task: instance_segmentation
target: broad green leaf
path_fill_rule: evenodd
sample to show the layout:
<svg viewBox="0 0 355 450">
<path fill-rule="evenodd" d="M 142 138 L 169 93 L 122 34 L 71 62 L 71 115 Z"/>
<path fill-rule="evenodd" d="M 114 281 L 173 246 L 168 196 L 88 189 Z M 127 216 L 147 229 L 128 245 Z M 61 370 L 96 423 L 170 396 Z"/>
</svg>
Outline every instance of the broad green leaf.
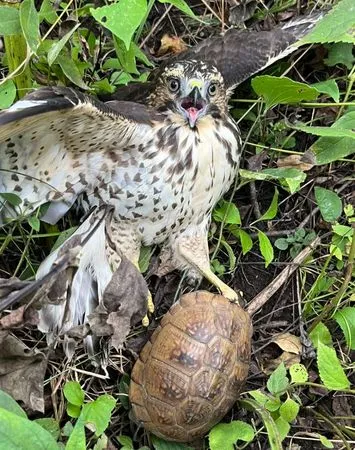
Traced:
<svg viewBox="0 0 355 450">
<path fill-rule="evenodd" d="M 289 247 L 289 243 L 286 238 L 278 238 L 274 243 L 275 247 L 279 249 L 280 250 L 285 251 Z"/>
<path fill-rule="evenodd" d="M 59 439 L 60 435 L 60 429 L 58 421 L 53 418 L 38 418 L 40 419 L 35 419 L 35 422 L 38 424 L 43 428 L 49 432 L 56 441 Z"/>
<path fill-rule="evenodd" d="M 32 229 L 38 232 L 40 229 L 40 220 L 35 216 L 29 216 L 27 220 Z"/>
<path fill-rule="evenodd" d="M 292 168 L 278 168 L 272 169 L 266 169 L 257 172 L 251 171 L 244 169 L 240 169 L 239 173 L 242 178 L 254 180 L 282 179 L 294 179 L 302 181 L 306 180 L 306 174 L 298 169 Z"/>
<path fill-rule="evenodd" d="M 248 233 L 243 230 L 239 229 L 238 231 L 238 235 L 241 243 L 243 256 L 244 255 L 247 254 L 251 249 L 253 246 L 253 242 L 251 238 Z"/>
<path fill-rule="evenodd" d="M 83 405 L 84 401 L 85 394 L 79 383 L 75 381 L 68 381 L 64 386 L 63 392 L 65 397 L 67 401 L 74 405 L 79 406 L 79 407 Z"/>
<path fill-rule="evenodd" d="M 16 97 L 16 86 L 13 80 L 6 80 L 4 83 L 0 84 L 0 110 L 5 109 L 11 106 L 13 103 Z"/>
<path fill-rule="evenodd" d="M 328 57 L 323 60 L 325 64 L 331 67 L 341 64 L 348 68 L 350 70 L 354 64 L 355 58 L 353 54 L 353 49 L 354 45 L 349 43 L 335 43 L 327 46 L 328 50 Z"/>
<path fill-rule="evenodd" d="M 0 390 L 0 408 L 4 409 L 8 411 L 21 417 L 23 417 L 27 418 L 27 414 L 26 413 L 14 399 L 8 394 L 2 390 Z"/>
<path fill-rule="evenodd" d="M 70 435 L 65 447 L 65 450 L 86 450 L 86 440 L 84 423 L 79 419 L 78 419 Z"/>
<path fill-rule="evenodd" d="M 48 52 L 47 59 L 49 66 L 50 66 L 54 63 L 57 58 L 59 54 L 66 44 L 72 35 L 77 29 L 80 25 L 80 23 L 78 23 L 67 33 L 57 42 L 53 44 Z"/>
<path fill-rule="evenodd" d="M 0 6 L 0 36 L 7 36 L 12 35 L 21 34 L 22 31 L 20 21 L 19 10 L 13 7 L 5 6 Z"/>
<path fill-rule="evenodd" d="M 273 412 L 277 411 L 280 407 L 281 406 L 281 402 L 279 398 L 278 397 L 275 397 L 271 398 L 266 402 L 264 406 L 268 411 Z"/>
<path fill-rule="evenodd" d="M 155 450 L 193 450 L 193 448 L 182 443 L 172 442 L 168 442 L 164 440 L 153 435 L 151 437 L 152 443 L 154 447 Z"/>
<path fill-rule="evenodd" d="M 39 19 L 38 14 L 35 7 L 34 0 L 24 0 L 20 6 L 20 18 L 21 28 L 27 43 L 32 52 L 36 53 L 38 46 L 40 42 L 39 25 Z"/>
<path fill-rule="evenodd" d="M 339 236 L 350 239 L 352 238 L 352 235 L 354 231 L 352 227 L 344 225 L 336 224 L 331 226 L 333 227 L 332 228 L 333 232 Z"/>
<path fill-rule="evenodd" d="M 134 33 L 144 18 L 147 10 L 147 4 L 146 0 L 120 0 L 120 2 L 94 9 L 90 9 L 92 15 L 99 23 L 111 31 L 116 36 L 124 42 L 127 50 L 128 50 Z"/>
<path fill-rule="evenodd" d="M 328 79 L 328 80 L 312 84 L 311 86 L 316 89 L 318 90 L 318 92 L 326 94 L 330 97 L 336 102 L 339 102 L 340 98 L 340 95 L 338 86 L 335 80 L 333 79 Z"/>
<path fill-rule="evenodd" d="M 344 42 L 355 43 L 355 34 L 354 30 L 355 24 L 355 4 L 353 0 L 340 0 L 325 17 L 320 20 L 309 34 L 300 40 L 300 44 L 311 43 L 326 43 L 343 41 Z"/>
<path fill-rule="evenodd" d="M 239 440 L 245 442 L 251 442 L 254 438 L 255 434 L 252 426 L 247 423 L 237 420 L 239 421 L 233 421 L 229 423 L 220 423 L 213 427 L 209 433 L 209 442 L 211 450 L 234 450 L 234 444 Z"/>
<path fill-rule="evenodd" d="M 0 193 L 0 197 L 1 197 L 7 201 L 7 202 L 13 206 L 18 206 L 22 203 L 22 199 L 18 196 L 16 194 L 10 193 Z"/>
<path fill-rule="evenodd" d="M 289 385 L 289 381 L 286 375 L 286 369 L 284 363 L 281 363 L 272 373 L 269 378 L 267 382 L 267 388 L 269 392 L 275 395 L 279 395 L 285 392 Z"/>
<path fill-rule="evenodd" d="M 35 422 L 6 410 L 0 407 L 0 448 L 6 450 L 26 450 L 30 449 L 43 450 L 59 450 L 59 446 L 53 438 L 51 434 Z"/>
<path fill-rule="evenodd" d="M 355 307 L 351 307 L 349 306 L 337 311 L 333 317 L 341 328 L 345 337 L 347 345 L 351 350 L 355 350 Z"/>
<path fill-rule="evenodd" d="M 275 420 L 276 427 L 278 428 L 278 429 L 280 436 L 282 442 L 286 437 L 291 428 L 288 422 L 281 416 Z"/>
<path fill-rule="evenodd" d="M 258 231 L 258 236 L 259 246 L 261 253 L 265 260 L 265 267 L 269 267 L 267 266 L 273 261 L 274 257 L 274 253 L 272 245 L 269 239 L 266 234 L 259 230 Z"/>
<path fill-rule="evenodd" d="M 306 368 L 303 364 L 293 364 L 289 369 L 290 374 L 292 383 L 304 383 L 308 381 L 308 372 Z"/>
<path fill-rule="evenodd" d="M 284 419 L 289 423 L 295 420 L 298 414 L 300 407 L 300 405 L 292 399 L 288 398 L 280 407 L 279 412 L 280 412 L 280 416 Z"/>
<path fill-rule="evenodd" d="M 313 101 L 318 97 L 319 93 L 316 89 L 306 84 L 294 81 L 292 79 L 285 77 L 278 77 L 266 75 L 262 75 L 254 78 L 251 83 L 255 92 L 264 99 L 266 108 L 269 109 L 278 104 L 284 104 L 297 103 L 303 101 Z"/>
<path fill-rule="evenodd" d="M 128 447 L 132 449 L 134 449 L 133 442 L 132 438 L 128 436 L 122 435 L 120 436 L 118 436 L 117 439 L 122 446 L 124 446 Z"/>
<path fill-rule="evenodd" d="M 326 388 L 333 390 L 338 390 L 347 389 L 350 387 L 350 383 L 346 376 L 344 371 L 337 357 L 335 350 L 325 345 L 319 341 L 317 351 L 317 361 L 319 373 L 320 377 Z"/>
<path fill-rule="evenodd" d="M 317 348 L 319 342 L 323 343 L 324 345 L 331 346 L 333 345 L 332 338 L 332 337 L 329 330 L 326 325 L 322 322 L 319 322 L 315 327 L 309 334 L 309 336 L 311 340 L 314 347 Z"/>
<path fill-rule="evenodd" d="M 160 3 L 167 3 L 171 4 L 189 16 L 196 19 L 197 18 L 186 2 L 187 1 L 181 0 L 159 0 Z"/>
<path fill-rule="evenodd" d="M 315 190 L 315 196 L 317 204 L 320 210 L 322 216 L 325 221 L 329 222 L 333 222 L 341 216 L 342 210 L 342 204 L 341 200 L 338 195 L 334 192 L 324 188 L 316 186 L 314 190 Z"/>
<path fill-rule="evenodd" d="M 319 165 L 324 165 L 348 156 L 355 152 L 354 139 L 347 137 L 320 137 L 305 153 L 305 157 L 314 164 Z M 334 123 L 330 128 L 333 129 L 350 130 L 350 131 L 355 129 L 355 111 L 350 111 Z"/>
<path fill-rule="evenodd" d="M 252 396 L 260 405 L 264 406 L 267 401 L 268 401 L 270 397 L 264 393 L 259 390 L 254 390 L 252 391 L 248 391 L 248 394 Z"/>
<path fill-rule="evenodd" d="M 43 0 L 41 4 L 41 7 L 39 13 L 39 21 L 42 22 L 42 20 L 46 20 L 48 23 L 52 25 L 58 18 L 58 16 L 51 2 L 51 0 Z"/>
<path fill-rule="evenodd" d="M 325 137 L 331 137 L 340 138 L 345 137 L 355 139 L 355 132 L 349 130 L 338 128 L 331 127 L 311 126 L 295 125 L 291 128 L 310 134 Z"/>
<path fill-rule="evenodd" d="M 141 273 L 145 273 L 148 269 L 151 258 L 154 251 L 154 247 L 150 246 L 142 246 L 140 250 L 139 261 L 138 263 L 139 267 Z"/>
<path fill-rule="evenodd" d="M 267 210 L 256 222 L 264 220 L 271 220 L 276 216 L 278 208 L 278 203 L 279 193 L 277 188 L 275 188 L 275 192 L 273 198 L 269 207 Z"/>
<path fill-rule="evenodd" d="M 81 407 L 76 405 L 71 404 L 73 403 L 68 403 L 67 406 L 67 412 L 68 416 L 73 418 L 77 418 L 80 416 L 81 412 Z"/>
<path fill-rule="evenodd" d="M 213 213 L 213 219 L 218 222 L 223 222 L 227 224 L 234 224 L 239 225 L 241 224 L 241 220 L 240 216 L 239 211 L 235 204 L 224 200 L 221 200 L 218 206 Z"/>
<path fill-rule="evenodd" d="M 333 443 L 327 438 L 326 437 L 319 434 L 318 435 L 319 439 L 321 443 L 324 447 L 329 449 L 333 449 L 334 447 Z"/>
<path fill-rule="evenodd" d="M 94 401 L 84 404 L 82 408 L 82 412 L 80 416 L 79 420 L 83 420 L 86 425 L 90 424 L 90 430 L 95 432 L 95 436 L 100 436 L 108 427 L 112 412 L 116 404 L 116 400 L 110 395 L 105 394 L 100 396 Z"/>
<path fill-rule="evenodd" d="M 88 89 L 88 86 L 83 82 L 81 74 L 79 70 L 74 61 L 70 58 L 61 54 L 57 56 L 56 61 L 58 63 L 62 70 L 65 76 L 73 83 L 83 89 Z"/>
</svg>

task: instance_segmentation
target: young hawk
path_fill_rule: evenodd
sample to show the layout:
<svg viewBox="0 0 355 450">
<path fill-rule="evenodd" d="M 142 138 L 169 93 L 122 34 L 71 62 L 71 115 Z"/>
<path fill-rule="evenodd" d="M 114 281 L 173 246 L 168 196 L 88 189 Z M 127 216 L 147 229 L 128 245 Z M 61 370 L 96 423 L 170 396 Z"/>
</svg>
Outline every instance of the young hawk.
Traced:
<svg viewBox="0 0 355 450">
<path fill-rule="evenodd" d="M 187 269 L 191 278 L 205 277 L 229 299 L 236 300 L 239 295 L 219 279 L 210 269 L 207 235 L 213 207 L 230 187 L 238 172 L 241 144 L 240 132 L 228 112 L 228 101 L 234 88 L 248 77 L 294 50 L 293 44 L 310 29 L 318 17 L 310 16 L 272 31 L 254 32 L 230 30 L 223 36 L 209 39 L 167 62 L 147 84 L 130 86 L 119 91 L 115 99 L 105 103 L 71 88 L 47 87 L 35 91 L 0 115 L 0 193 L 16 193 L 23 201 L 16 207 L 4 202 L 0 215 L 5 220 L 16 215 L 30 214 L 41 205 L 50 203 L 41 220 L 54 224 L 66 213 L 78 198 L 85 194 L 89 206 L 111 205 L 113 209 L 110 219 L 98 225 L 82 249 L 78 268 L 67 290 L 67 302 L 44 306 L 41 311 L 41 330 L 62 333 L 86 320 L 87 316 L 102 299 L 105 290 L 123 255 L 137 265 L 141 245 L 162 244 L 160 274 L 176 269 Z M 95 210 L 77 230 L 76 235 L 86 236 L 98 220 Z M 38 276 L 42 277 L 57 260 L 59 249 L 42 264 Z"/>
</svg>

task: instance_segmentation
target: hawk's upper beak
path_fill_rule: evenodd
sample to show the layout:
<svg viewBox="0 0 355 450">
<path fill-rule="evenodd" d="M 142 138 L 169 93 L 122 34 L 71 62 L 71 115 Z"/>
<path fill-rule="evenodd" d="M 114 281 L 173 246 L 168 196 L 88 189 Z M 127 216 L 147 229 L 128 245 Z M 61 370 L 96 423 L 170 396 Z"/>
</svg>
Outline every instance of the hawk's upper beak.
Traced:
<svg viewBox="0 0 355 450">
<path fill-rule="evenodd" d="M 194 128 L 199 117 L 204 114 L 206 106 L 206 101 L 202 98 L 201 94 L 200 87 L 195 85 L 189 94 L 181 100 L 181 106 L 185 114 L 191 128 Z"/>
</svg>

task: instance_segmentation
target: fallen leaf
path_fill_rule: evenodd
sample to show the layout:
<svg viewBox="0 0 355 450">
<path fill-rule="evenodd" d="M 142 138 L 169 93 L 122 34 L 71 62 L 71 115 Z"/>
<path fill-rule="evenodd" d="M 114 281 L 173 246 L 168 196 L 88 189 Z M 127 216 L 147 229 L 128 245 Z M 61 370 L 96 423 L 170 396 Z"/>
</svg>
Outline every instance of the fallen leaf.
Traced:
<svg viewBox="0 0 355 450">
<path fill-rule="evenodd" d="M 268 360 L 264 361 L 264 364 L 262 369 L 264 373 L 268 375 L 272 373 L 281 363 L 284 363 L 286 368 L 290 368 L 293 364 L 297 364 L 300 363 L 300 356 L 293 353 L 288 352 L 284 351 L 278 358 L 272 360 Z"/>
<path fill-rule="evenodd" d="M 176 36 L 172 36 L 168 34 L 164 34 L 161 39 L 160 47 L 156 53 L 156 56 L 162 56 L 168 54 L 178 54 L 186 50 L 187 46 L 184 41 L 180 38 Z"/>
<path fill-rule="evenodd" d="M 301 338 L 290 333 L 284 333 L 279 335 L 278 335 L 271 341 L 273 342 L 279 346 L 283 351 L 295 354 L 300 355 L 302 351 L 302 344 L 300 339 Z"/>
<path fill-rule="evenodd" d="M 283 158 L 279 158 L 276 162 L 277 166 L 281 168 L 296 168 L 303 171 L 307 171 L 312 169 L 313 165 L 313 164 L 309 163 L 304 160 L 304 155 L 293 154 Z"/>
<path fill-rule="evenodd" d="M 29 348 L 17 338 L 7 331 L 0 331 L 0 388 L 9 394 L 16 400 L 22 401 L 26 407 L 30 408 L 35 411 L 44 412 L 44 403 L 43 392 L 44 378 L 47 365 L 47 360 L 45 355 L 37 350 Z"/>
</svg>

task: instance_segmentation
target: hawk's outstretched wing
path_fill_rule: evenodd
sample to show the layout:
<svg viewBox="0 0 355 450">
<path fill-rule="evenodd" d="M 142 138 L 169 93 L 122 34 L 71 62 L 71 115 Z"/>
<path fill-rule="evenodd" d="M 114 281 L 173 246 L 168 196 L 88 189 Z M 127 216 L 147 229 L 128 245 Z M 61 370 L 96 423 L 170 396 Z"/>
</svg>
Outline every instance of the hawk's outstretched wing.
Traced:
<svg viewBox="0 0 355 450">
<path fill-rule="evenodd" d="M 102 182 L 108 182 L 114 168 L 124 165 L 141 142 L 146 142 L 152 132 L 153 121 L 160 120 L 159 116 L 141 104 L 115 101 L 104 103 L 70 88 L 50 87 L 37 90 L 8 110 L 0 114 L 0 193 L 15 193 L 22 199 L 22 204 L 16 207 L 16 214 L 30 212 L 46 202 L 52 203 L 43 220 L 54 223 L 65 213 L 84 190 L 90 193 Z M 11 205 L 7 204 L 0 209 L 0 218 L 11 217 Z"/>
</svg>

